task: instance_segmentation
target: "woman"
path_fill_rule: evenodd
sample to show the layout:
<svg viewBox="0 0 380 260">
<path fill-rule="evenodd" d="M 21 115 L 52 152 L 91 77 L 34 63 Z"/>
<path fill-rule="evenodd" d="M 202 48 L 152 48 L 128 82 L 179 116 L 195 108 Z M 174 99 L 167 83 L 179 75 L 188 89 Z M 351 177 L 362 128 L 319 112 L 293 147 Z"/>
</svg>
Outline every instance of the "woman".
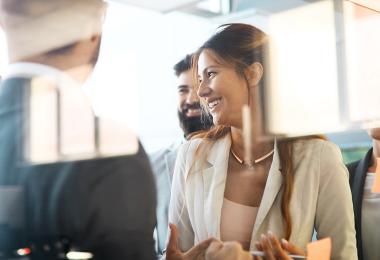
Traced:
<svg viewBox="0 0 380 260">
<path fill-rule="evenodd" d="M 225 241 L 238 241 L 245 250 L 263 249 L 266 239 L 261 240 L 261 236 L 271 231 L 274 236 L 285 239 L 305 250 L 315 228 L 318 234 L 318 238 L 331 237 L 333 241 L 332 259 L 357 259 L 353 211 L 347 173 L 338 148 L 325 140 L 310 137 L 301 139 L 274 141 L 270 141 L 260 138 L 261 121 L 260 112 L 260 92 L 263 87 L 263 54 L 267 39 L 266 35 L 255 27 L 244 24 L 230 24 L 224 26 L 201 47 L 195 56 L 194 62 L 200 83 L 198 93 L 212 117 L 215 127 L 183 145 L 178 154 L 172 187 L 172 194 L 169 212 L 169 221 L 177 226 L 180 235 L 178 243 L 181 250 L 185 252 L 201 241 L 211 237 Z M 242 105 L 249 105 L 251 112 L 252 132 L 251 153 L 253 160 L 244 163 L 244 143 L 242 129 Z M 261 246 L 256 245 L 255 241 L 261 241 Z"/>
</svg>

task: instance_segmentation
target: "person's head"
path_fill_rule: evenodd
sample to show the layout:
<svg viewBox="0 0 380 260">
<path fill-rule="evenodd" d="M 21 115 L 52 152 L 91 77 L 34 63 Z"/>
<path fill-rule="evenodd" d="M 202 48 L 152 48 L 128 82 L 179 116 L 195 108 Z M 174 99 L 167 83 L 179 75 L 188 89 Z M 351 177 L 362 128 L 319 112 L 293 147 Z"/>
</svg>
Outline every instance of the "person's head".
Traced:
<svg viewBox="0 0 380 260">
<path fill-rule="evenodd" d="M 263 74 L 263 53 L 267 38 L 263 32 L 255 27 L 247 24 L 229 24 L 219 27 L 220 30 L 204 43 L 197 52 L 194 59 L 196 63 L 194 64 L 200 81 L 198 92 L 207 109 L 213 117 L 214 123 L 216 125 L 232 126 L 240 128 L 242 123 L 242 107 L 245 103 L 255 108 L 255 101 L 259 92 L 259 88 Z"/>
<path fill-rule="evenodd" d="M 202 109 L 200 105 L 199 98 L 197 94 L 196 83 L 197 83 L 193 76 L 192 69 L 192 55 L 188 55 L 180 61 L 173 67 L 175 74 L 177 77 L 178 103 L 178 115 L 181 127 L 183 131 L 185 136 L 198 131 L 207 129 L 212 125 L 212 120 L 202 112 Z"/>
<path fill-rule="evenodd" d="M 219 31 L 203 44 L 194 56 L 194 71 L 198 74 L 200 82 L 198 94 L 201 98 L 201 102 L 212 115 L 215 126 L 208 131 L 194 136 L 194 138 L 202 138 L 206 141 L 196 149 L 197 161 L 204 161 L 210 148 L 214 142 L 231 132 L 231 127 L 242 127 L 242 105 L 248 104 L 254 112 L 259 110 L 262 91 L 259 89 L 264 87 L 263 80 L 263 74 L 264 54 L 268 40 L 267 36 L 262 31 L 255 27 L 247 24 L 228 24 L 220 27 Z M 292 222 L 289 203 L 291 199 L 294 181 L 293 156 L 293 140 L 282 139 L 276 141 L 284 183 L 284 187 L 281 202 L 281 211 L 283 215 L 284 223 L 285 238 L 289 239 L 292 232 Z"/>
<path fill-rule="evenodd" d="M 39 63 L 55 67 L 64 71 L 70 71 L 81 66 L 86 67 L 87 73 L 89 73 L 97 60 L 98 56 L 103 18 L 106 10 L 106 4 L 101 0 L 54 0 L 50 1 L 40 0 L 0 0 L 0 22 L 6 34 L 10 62 L 27 61 Z"/>
</svg>

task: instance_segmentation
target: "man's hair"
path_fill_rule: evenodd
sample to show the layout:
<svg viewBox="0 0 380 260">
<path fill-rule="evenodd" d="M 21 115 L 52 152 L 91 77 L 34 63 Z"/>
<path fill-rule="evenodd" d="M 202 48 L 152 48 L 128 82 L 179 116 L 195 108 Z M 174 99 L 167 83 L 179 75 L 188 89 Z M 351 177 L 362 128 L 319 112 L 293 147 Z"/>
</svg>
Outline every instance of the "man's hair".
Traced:
<svg viewBox="0 0 380 260">
<path fill-rule="evenodd" d="M 192 65 L 192 54 L 188 54 L 180 61 L 176 64 L 175 64 L 173 68 L 177 77 L 182 73 L 191 69 Z"/>
</svg>

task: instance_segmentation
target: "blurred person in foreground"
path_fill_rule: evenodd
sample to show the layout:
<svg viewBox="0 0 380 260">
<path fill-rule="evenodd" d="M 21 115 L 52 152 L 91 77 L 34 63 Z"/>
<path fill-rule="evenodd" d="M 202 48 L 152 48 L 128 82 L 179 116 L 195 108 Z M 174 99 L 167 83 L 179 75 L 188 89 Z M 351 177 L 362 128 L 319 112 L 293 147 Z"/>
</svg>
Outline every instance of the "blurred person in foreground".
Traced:
<svg viewBox="0 0 380 260">
<path fill-rule="evenodd" d="M 48 77 L 56 88 L 64 88 L 69 85 L 80 87 L 92 71 L 98 57 L 101 38 L 102 23 L 107 5 L 101 0 L 0 0 L 0 23 L 7 37 L 10 65 L 0 87 L 0 186 L 21 187 L 24 195 L 25 219 L 24 226 L 12 233 L 13 241 L 7 244 L 7 250 L 13 251 L 21 247 L 30 247 L 32 259 L 62 259 L 62 254 L 70 250 L 91 252 L 95 259 L 155 259 L 153 232 L 155 224 L 155 190 L 154 181 L 147 156 L 140 144 L 137 154 L 102 158 L 34 165 L 27 165 L 22 158 L 24 142 L 24 125 L 28 120 L 29 93 L 34 79 L 40 77 Z"/>
</svg>

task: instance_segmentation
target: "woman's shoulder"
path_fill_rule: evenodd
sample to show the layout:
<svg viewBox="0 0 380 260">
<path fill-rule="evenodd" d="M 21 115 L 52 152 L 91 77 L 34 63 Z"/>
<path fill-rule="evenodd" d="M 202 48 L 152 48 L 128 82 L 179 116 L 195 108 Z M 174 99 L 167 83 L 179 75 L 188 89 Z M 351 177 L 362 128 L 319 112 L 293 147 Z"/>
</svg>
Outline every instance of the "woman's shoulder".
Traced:
<svg viewBox="0 0 380 260">
<path fill-rule="evenodd" d="M 201 163 L 206 161 L 210 161 L 214 163 L 218 163 L 217 157 L 222 157 L 221 154 L 224 154 L 223 151 L 229 150 L 230 144 L 230 138 L 227 134 L 227 136 L 215 140 L 203 138 L 196 138 L 189 140 L 182 144 L 177 155 L 177 159 L 187 166 L 192 165 L 194 161 Z"/>
<path fill-rule="evenodd" d="M 195 153 L 198 147 L 206 142 L 203 138 L 196 138 L 188 140 L 181 144 L 180 148 L 179 149 L 179 153 L 184 153 L 189 155 L 189 153 Z"/>
<path fill-rule="evenodd" d="M 191 162 L 193 161 L 197 151 L 200 149 L 198 148 L 203 146 L 201 145 L 207 143 L 205 142 L 207 141 L 202 138 L 197 138 L 189 140 L 188 140 L 183 143 L 179 148 L 177 155 L 177 160 L 178 160 L 186 164 L 186 162 Z"/>
<path fill-rule="evenodd" d="M 187 141 L 182 144 L 181 149 L 187 153 L 192 152 L 194 152 L 200 148 L 211 148 L 215 146 L 218 146 L 223 145 L 221 146 L 227 145 L 228 139 L 229 141 L 229 136 L 225 136 L 216 140 L 213 140 L 205 138 L 194 138 Z"/>
<path fill-rule="evenodd" d="M 309 138 L 307 139 L 301 139 L 296 141 L 294 145 L 294 154 L 295 164 L 298 165 L 306 164 L 308 169 L 314 169 L 323 175 L 340 172 L 347 176 L 346 168 L 343 163 L 342 153 L 337 145 L 329 141 L 321 139 L 315 138 Z"/>
<path fill-rule="evenodd" d="M 294 151 L 293 149 L 294 159 L 296 164 L 305 162 L 306 161 L 311 161 L 319 167 L 329 165 L 342 164 L 343 160 L 341 152 L 338 146 L 333 143 L 329 141 L 318 138 L 307 138 L 305 139 L 299 139 L 294 142 Z"/>
<path fill-rule="evenodd" d="M 340 154 L 340 150 L 337 145 L 327 140 L 326 140 L 319 138 L 306 138 L 304 139 L 299 139 L 294 142 L 294 148 L 295 154 L 306 152 L 309 152 L 314 154 L 314 156 L 320 155 L 321 156 L 328 156 L 334 154 Z"/>
</svg>

